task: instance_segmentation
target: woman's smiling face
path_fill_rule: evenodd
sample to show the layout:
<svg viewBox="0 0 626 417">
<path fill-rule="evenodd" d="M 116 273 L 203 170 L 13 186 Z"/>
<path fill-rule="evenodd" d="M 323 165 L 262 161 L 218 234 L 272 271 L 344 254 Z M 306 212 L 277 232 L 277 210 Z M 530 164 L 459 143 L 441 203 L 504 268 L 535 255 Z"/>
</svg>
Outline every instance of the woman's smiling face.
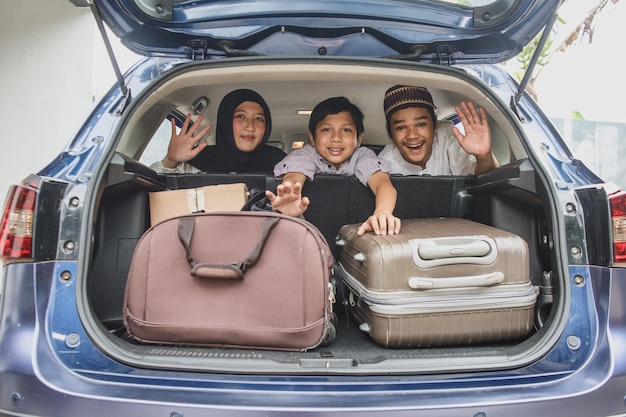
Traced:
<svg viewBox="0 0 626 417">
<path fill-rule="evenodd" d="M 403 157 L 407 162 L 415 164 L 425 168 L 427 162 L 430 158 L 432 154 L 432 148 L 436 130 L 436 125 L 427 109 L 420 107 L 411 107 L 399 110 L 392 114 L 389 123 L 388 130 L 391 134 L 391 138 Z"/>
<path fill-rule="evenodd" d="M 236 147 L 241 151 L 246 152 L 250 152 L 257 148 L 262 141 L 266 128 L 266 116 L 260 104 L 252 101 L 246 101 L 237 106 L 233 114 L 233 134 Z"/>
<path fill-rule="evenodd" d="M 343 111 L 339 113 L 328 115 L 317 124 L 314 134 L 309 133 L 311 142 L 321 156 L 337 168 L 344 162 L 350 158 L 361 142 L 363 134 L 357 134 L 357 127 L 349 111 Z"/>
</svg>

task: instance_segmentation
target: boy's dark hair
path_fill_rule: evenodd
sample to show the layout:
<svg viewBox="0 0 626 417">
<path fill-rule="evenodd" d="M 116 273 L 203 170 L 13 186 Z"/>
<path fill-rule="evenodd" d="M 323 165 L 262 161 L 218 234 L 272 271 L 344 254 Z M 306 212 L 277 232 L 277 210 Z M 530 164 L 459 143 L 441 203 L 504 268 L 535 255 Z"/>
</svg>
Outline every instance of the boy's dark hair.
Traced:
<svg viewBox="0 0 626 417">
<path fill-rule="evenodd" d="M 334 97 L 325 100 L 317 104 L 312 111 L 309 121 L 309 130 L 312 135 L 315 135 L 315 131 L 318 124 L 329 115 L 333 115 L 345 111 L 350 113 L 357 129 L 357 136 L 364 132 L 364 126 L 363 122 L 364 116 L 363 112 L 354 104 L 344 97 Z"/>
</svg>

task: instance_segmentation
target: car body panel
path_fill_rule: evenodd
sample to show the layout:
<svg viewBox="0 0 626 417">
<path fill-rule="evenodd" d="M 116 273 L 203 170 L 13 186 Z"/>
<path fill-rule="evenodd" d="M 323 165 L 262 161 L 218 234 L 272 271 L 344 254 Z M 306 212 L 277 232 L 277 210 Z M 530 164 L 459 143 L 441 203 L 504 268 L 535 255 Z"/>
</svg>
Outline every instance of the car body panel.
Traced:
<svg viewBox="0 0 626 417">
<path fill-rule="evenodd" d="M 102 18 L 127 47 L 137 53 L 158 56 L 197 56 L 199 50 L 202 55 L 221 54 L 228 48 L 232 51 L 276 56 L 303 55 L 381 56 L 411 54 L 416 46 L 426 47 L 419 60 L 433 61 L 453 53 L 456 62 L 501 62 L 514 56 L 535 36 L 542 30 L 560 1 L 515 0 L 501 0 L 481 7 L 473 8 L 434 1 L 340 1 L 324 0 L 315 2 L 283 0 L 236 2 L 213 1 L 215 0 L 154 2 L 126 0 L 97 0 Z"/>
<path fill-rule="evenodd" d="M 440 43 L 432 35 L 442 28 L 419 31 L 424 22 L 406 18 L 383 29 L 372 24 L 382 22 L 386 4 L 371 3 L 379 16 L 372 20 L 352 1 L 309 4 L 320 19 L 307 19 L 301 9 L 283 16 L 294 25 L 283 33 L 267 11 L 237 11 L 225 20 L 213 19 L 209 27 L 202 21 L 209 12 L 228 5 L 222 1 L 171 2 L 171 20 L 150 18 L 165 34 L 180 31 L 159 49 L 142 37 L 153 34 L 153 41 L 163 41 L 162 35 L 135 22 L 142 15 L 129 0 L 101 0 L 96 2 L 106 19 L 114 17 L 113 7 L 124 6 L 118 24 L 130 30 L 121 37 L 128 46 L 149 56 L 127 71 L 123 88 L 115 85 L 94 109 L 76 135 L 52 162 L 22 183 L 39 192 L 38 219 L 55 216 L 54 221 L 37 222 L 34 258 L 6 262 L 0 313 L 0 416 L 9 415 L 168 415 L 172 417 L 217 416 L 415 416 L 517 416 L 626 415 L 626 312 L 626 269 L 611 267 L 611 219 L 605 183 L 572 155 L 563 139 L 537 104 L 524 93 L 513 111 L 509 105 L 519 86 L 502 68 L 483 63 L 497 61 L 515 51 L 541 29 L 544 19 L 526 19 L 532 30 L 523 36 L 520 27 L 503 31 L 513 39 L 484 45 L 490 38 L 484 33 L 518 14 L 503 14 L 499 23 L 477 27 L 467 15 L 452 16 L 442 12 L 455 7 L 431 4 L 419 19 L 435 21 L 439 11 L 453 34 L 464 35 Z M 131 350 L 95 317 L 88 295 L 94 248 L 100 245 L 94 229 L 104 188 L 117 180 L 113 161 L 122 149 L 136 156 L 144 142 L 126 143 L 125 131 L 135 114 L 140 114 L 163 84 L 196 73 L 207 75 L 206 83 L 215 83 L 216 100 L 221 87 L 210 75 L 232 73 L 237 82 L 249 67 L 280 71 L 305 66 L 323 80 L 331 67 L 349 73 L 370 70 L 378 78 L 387 70 L 402 73 L 428 73 L 430 78 L 455 79 L 466 91 L 479 92 L 478 102 L 490 105 L 518 140 L 508 142 L 516 159 L 496 172 L 473 179 L 472 190 L 478 194 L 507 185 L 501 199 L 521 195 L 529 200 L 529 207 L 544 205 L 547 219 L 543 229 L 527 231 L 529 237 L 544 240 L 552 271 L 534 271 L 554 275 L 558 308 L 530 338 L 485 356 L 459 351 L 425 360 L 394 351 L 378 363 L 322 358 L 278 362 L 262 351 L 228 353 L 189 349 L 178 354 L 158 346 L 143 350 Z M 424 42 L 436 47 L 413 61 L 369 57 L 407 53 L 408 45 Z M 233 47 L 277 56 L 229 57 L 217 44 L 219 39 L 237 40 Z M 189 42 L 199 36 L 208 39 L 204 59 L 191 56 Z M 440 61 L 442 44 L 455 45 L 457 68 Z M 368 23 L 365 35 L 340 27 L 344 22 Z M 555 3 L 528 1 L 535 11 L 548 14 Z M 284 1 L 246 3 L 257 8 L 285 6 Z M 184 19 L 195 19 L 195 29 L 188 32 L 176 27 Z M 340 11 L 344 21 L 332 23 L 327 18 Z M 498 218 L 504 228 L 516 222 L 516 218 Z M 279 91 L 282 97 L 295 97 L 299 92 Z M 489 55 L 486 47 L 501 48 Z M 314 29 L 327 28 L 322 37 Z M 326 46 L 327 56 L 317 56 Z M 478 39 L 480 47 L 468 46 Z"/>
<path fill-rule="evenodd" d="M 75 271 L 75 262 L 62 262 L 39 265 L 15 264 L 7 266 L 11 282 L 6 287 L 1 341 L 19 343 L 21 347 L 2 346 L 4 351 L 21 352 L 19 356 L 1 356 L 0 363 L 3 381 L 0 387 L 0 409 L 32 415 L 47 415 L 47 400 L 62 407 L 54 398 L 61 393 L 70 405 L 63 415 L 78 416 L 104 406 L 108 413 L 147 415 L 167 410 L 189 416 L 212 411 L 221 415 L 253 416 L 263 410 L 264 415 L 281 416 L 296 412 L 300 415 L 315 415 L 326 412 L 365 416 L 383 412 L 391 416 L 402 416 L 418 411 L 424 415 L 442 415 L 461 416 L 480 411 L 490 415 L 527 415 L 530 409 L 556 416 L 569 416 L 574 408 L 581 415 L 612 415 L 623 411 L 623 399 L 626 376 L 626 359 L 620 353 L 626 341 L 626 325 L 620 299 L 626 288 L 626 272 L 596 266 L 583 271 L 580 267 L 572 268 L 571 275 L 582 274 L 593 278 L 578 288 L 586 294 L 588 306 L 573 305 L 578 317 L 588 317 L 586 307 L 597 309 L 597 323 L 610 323 L 608 330 L 583 339 L 577 356 L 566 340 L 561 340 L 552 353 L 531 367 L 508 372 L 475 373 L 471 378 L 463 375 L 442 375 L 434 380 L 428 376 L 293 377 L 285 379 L 266 376 L 242 376 L 181 372 L 156 373 L 152 371 L 128 368 L 103 356 L 85 334 L 80 333 L 80 319 L 66 306 L 46 306 L 50 293 L 74 291 L 72 280 L 50 282 L 47 276 L 58 276 L 61 271 Z M 591 329 L 578 327 L 579 320 L 573 320 L 566 334 L 585 334 Z M 552 370 L 537 379 L 533 367 Z M 578 361 L 584 354 L 593 345 L 594 352 L 588 360 Z M 524 404 L 524 413 L 516 413 L 514 405 Z M 51 354 L 50 345 L 56 345 L 56 356 Z M 609 293 L 613 308 L 606 303 Z M 47 278 L 33 280 L 34 275 Z M 79 339 L 67 338 L 75 333 Z M 20 322 L 18 327 L 9 324 Z"/>
</svg>

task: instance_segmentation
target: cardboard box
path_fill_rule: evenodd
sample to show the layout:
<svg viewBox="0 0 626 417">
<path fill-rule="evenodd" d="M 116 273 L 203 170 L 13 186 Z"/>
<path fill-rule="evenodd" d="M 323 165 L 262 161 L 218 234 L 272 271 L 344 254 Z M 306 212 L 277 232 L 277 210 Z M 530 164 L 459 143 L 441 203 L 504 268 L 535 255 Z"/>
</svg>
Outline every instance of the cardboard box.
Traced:
<svg viewBox="0 0 626 417">
<path fill-rule="evenodd" d="M 162 191 L 149 193 L 150 215 L 151 225 L 154 225 L 168 218 L 188 214 L 199 212 L 230 211 L 239 211 L 247 201 L 248 195 L 247 185 L 243 183 L 236 183 L 234 184 L 224 184 L 200 187 L 198 188 Z"/>
</svg>

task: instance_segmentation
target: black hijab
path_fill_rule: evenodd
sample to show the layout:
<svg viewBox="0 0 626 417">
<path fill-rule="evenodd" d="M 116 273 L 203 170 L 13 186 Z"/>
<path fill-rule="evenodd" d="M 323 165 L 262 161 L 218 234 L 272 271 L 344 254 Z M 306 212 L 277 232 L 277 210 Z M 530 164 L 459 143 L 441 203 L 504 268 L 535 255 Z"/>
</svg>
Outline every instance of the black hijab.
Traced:
<svg viewBox="0 0 626 417">
<path fill-rule="evenodd" d="M 216 145 L 208 146 L 195 157 L 189 163 L 204 172 L 219 172 L 224 173 L 237 172 L 241 173 L 262 172 L 272 175 L 274 166 L 283 159 L 286 154 L 280 149 L 267 144 L 272 128 L 270 110 L 263 98 L 256 92 L 246 89 L 241 89 L 230 92 L 222 100 L 218 110 L 216 128 Z M 235 144 L 233 133 L 233 114 L 238 105 L 247 101 L 258 103 L 264 111 L 266 120 L 266 129 L 261 142 L 255 149 L 249 152 L 240 151 Z"/>
</svg>

